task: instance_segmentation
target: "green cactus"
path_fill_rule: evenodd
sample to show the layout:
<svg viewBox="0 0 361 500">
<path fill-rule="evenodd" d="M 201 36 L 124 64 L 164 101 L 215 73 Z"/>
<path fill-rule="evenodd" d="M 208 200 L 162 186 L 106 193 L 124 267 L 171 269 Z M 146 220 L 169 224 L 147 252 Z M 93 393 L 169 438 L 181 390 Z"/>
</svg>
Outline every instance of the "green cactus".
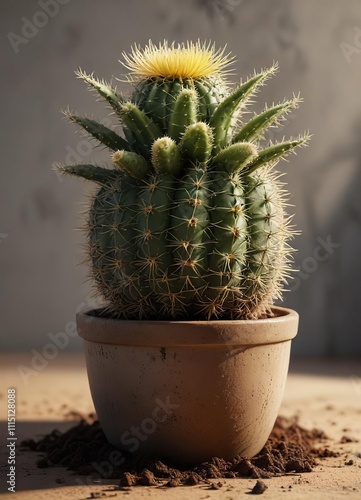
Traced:
<svg viewBox="0 0 361 500">
<path fill-rule="evenodd" d="M 61 166 L 62 172 L 95 181 L 100 187 L 92 202 L 88 223 L 89 256 L 93 279 L 99 292 L 108 301 L 108 312 L 117 317 L 128 319 L 256 319 L 269 314 L 274 300 L 281 297 L 283 286 L 289 276 L 292 249 L 289 244 L 294 232 L 284 209 L 286 194 L 273 169 L 278 160 L 308 142 L 309 135 L 260 148 L 265 130 L 278 125 L 285 115 L 298 106 L 300 99 L 296 97 L 265 110 L 246 123 L 241 122 L 243 112 L 252 97 L 277 70 L 275 65 L 254 75 L 232 91 L 226 81 L 230 57 L 201 42 L 169 46 L 166 42 L 157 46 L 151 43 L 143 49 L 135 47 L 130 55 L 124 54 L 124 64 L 130 71 L 128 78 L 134 89 L 128 101 L 110 85 L 80 71 L 77 75 L 108 102 L 123 126 L 124 137 L 90 119 L 79 117 L 67 112 L 67 117 L 112 151 L 113 169 L 87 165 Z"/>
</svg>

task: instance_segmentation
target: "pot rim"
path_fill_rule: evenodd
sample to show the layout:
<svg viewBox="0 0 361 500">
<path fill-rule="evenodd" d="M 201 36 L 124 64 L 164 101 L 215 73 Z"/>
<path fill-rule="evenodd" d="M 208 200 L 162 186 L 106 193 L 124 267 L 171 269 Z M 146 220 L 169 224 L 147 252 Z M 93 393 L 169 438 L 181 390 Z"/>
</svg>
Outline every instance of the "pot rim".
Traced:
<svg viewBox="0 0 361 500">
<path fill-rule="evenodd" d="M 76 314 L 78 335 L 87 341 L 104 344 L 145 347 L 176 347 L 193 348 L 200 347 L 233 349 L 237 347 L 241 347 L 270 344 L 289 341 L 297 335 L 298 321 L 298 315 L 296 311 L 284 307 L 274 306 L 272 310 L 276 316 L 255 320 L 194 320 L 190 321 L 146 320 L 122 320 L 95 316 L 94 312 L 100 309 L 89 309 Z"/>
</svg>

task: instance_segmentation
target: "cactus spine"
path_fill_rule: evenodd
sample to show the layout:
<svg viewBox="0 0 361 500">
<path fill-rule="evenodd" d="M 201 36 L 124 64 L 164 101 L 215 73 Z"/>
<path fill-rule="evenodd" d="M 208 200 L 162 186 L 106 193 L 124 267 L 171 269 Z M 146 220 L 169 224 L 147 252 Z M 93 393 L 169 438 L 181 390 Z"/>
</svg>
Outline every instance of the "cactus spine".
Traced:
<svg viewBox="0 0 361 500">
<path fill-rule="evenodd" d="M 87 229 L 92 276 L 98 290 L 107 301 L 109 312 L 117 317 L 129 319 L 221 319 L 259 318 L 270 313 L 273 301 L 281 296 L 282 288 L 288 277 L 292 250 L 288 243 L 293 235 L 290 219 L 285 213 L 285 192 L 273 168 L 278 161 L 299 146 L 306 144 L 309 138 L 306 134 L 296 139 L 261 147 L 264 131 L 278 125 L 285 115 L 298 106 L 301 99 L 297 97 L 266 109 L 246 123 L 241 122 L 242 114 L 250 99 L 276 71 L 277 65 L 255 74 L 235 89 L 230 90 L 225 79 L 230 58 L 210 45 L 189 42 L 185 45 L 163 44 L 156 46 L 151 43 L 143 49 L 134 46 L 131 55 L 123 54 L 133 88 L 132 96 L 128 101 L 110 85 L 82 72 L 77 75 L 106 100 L 122 123 L 125 138 L 93 120 L 67 113 L 68 118 L 112 151 L 113 169 L 89 165 L 62 166 L 62 172 L 97 182 L 100 187 L 92 202 Z"/>
</svg>

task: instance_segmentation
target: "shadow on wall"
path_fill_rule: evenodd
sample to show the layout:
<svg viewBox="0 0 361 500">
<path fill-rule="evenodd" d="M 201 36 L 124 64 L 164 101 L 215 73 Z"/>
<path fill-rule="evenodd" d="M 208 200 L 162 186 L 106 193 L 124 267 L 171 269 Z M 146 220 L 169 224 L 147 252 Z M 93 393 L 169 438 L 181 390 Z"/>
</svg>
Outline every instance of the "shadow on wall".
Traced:
<svg viewBox="0 0 361 500">
<path fill-rule="evenodd" d="M 333 235 L 335 240 L 340 243 L 338 258 L 333 260 L 332 285 L 329 290 L 329 300 L 328 304 L 329 316 L 329 353 L 339 353 L 352 355 L 356 351 L 360 352 L 361 348 L 360 282 L 361 266 L 360 252 L 361 246 L 361 116 L 354 128 L 354 133 L 349 146 L 334 153 L 328 160 L 325 169 L 337 168 L 344 161 L 353 161 L 355 165 L 354 173 L 340 203 L 334 207 L 334 211 L 330 215 L 330 222 L 326 233 Z M 322 168 L 319 174 L 322 175 Z"/>
<path fill-rule="evenodd" d="M 354 356 L 361 352 L 360 277 L 361 273 L 361 261 L 360 257 L 361 237 L 361 117 L 352 129 L 354 133 L 349 142 L 331 152 L 319 167 L 313 169 L 312 178 L 308 179 L 305 199 L 307 238 L 308 242 L 319 242 L 310 256 L 305 258 L 296 267 L 301 270 L 290 287 L 295 292 L 287 302 L 296 304 L 301 314 L 301 323 L 300 330 L 310 337 L 325 337 L 324 355 Z M 327 211 L 327 219 L 317 223 L 317 214 L 324 209 L 323 203 L 326 199 L 333 204 Z M 329 191 L 332 187 L 339 197 L 332 199 L 333 193 Z M 295 340 L 296 353 L 298 347 Z"/>
<path fill-rule="evenodd" d="M 287 306 L 295 308 L 300 314 L 300 333 L 294 342 L 294 354 L 299 355 L 354 356 L 361 353 L 361 316 L 358 311 L 361 296 L 360 292 L 361 260 L 359 256 L 361 245 L 361 118 L 349 129 L 353 131 L 348 143 L 340 146 L 336 144 L 330 154 L 323 157 L 322 163 L 307 171 L 305 182 L 299 186 L 303 193 L 303 235 L 295 244 L 302 247 L 297 253 L 295 267 L 300 270 L 289 287 L 292 293 L 285 296 Z M 274 0 L 273 9 L 277 12 L 273 20 L 274 41 L 277 48 L 283 55 L 287 54 L 289 62 L 299 75 L 307 70 L 307 59 L 297 42 L 297 32 L 299 25 L 295 19 L 295 11 L 290 3 Z M 195 0 L 197 5 L 215 22 L 221 21 L 234 29 L 234 25 L 239 19 L 235 14 L 238 8 L 249 14 L 249 0 Z M 252 12 L 260 21 L 265 14 L 264 6 L 258 1 L 252 4 Z M 315 122 L 313 128 L 317 139 L 319 122 Z M 325 150 L 330 150 L 331 146 L 327 143 Z M 334 32 L 334 42 L 338 39 Z M 296 182 L 300 182 L 301 178 L 297 177 Z"/>
</svg>

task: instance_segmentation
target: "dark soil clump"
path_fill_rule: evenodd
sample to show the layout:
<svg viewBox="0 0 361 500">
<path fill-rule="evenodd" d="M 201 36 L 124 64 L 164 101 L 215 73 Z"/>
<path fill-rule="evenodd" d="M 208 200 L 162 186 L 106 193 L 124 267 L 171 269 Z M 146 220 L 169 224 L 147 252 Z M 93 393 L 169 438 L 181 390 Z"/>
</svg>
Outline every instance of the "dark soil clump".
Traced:
<svg viewBox="0 0 361 500">
<path fill-rule="evenodd" d="M 259 480 L 258 479 L 255 485 L 251 491 L 251 494 L 263 494 L 266 490 L 268 487 L 263 481 Z"/>
<path fill-rule="evenodd" d="M 316 429 L 310 430 L 305 429 L 298 424 L 297 419 L 289 419 L 278 417 L 268 442 L 258 455 L 251 459 L 239 457 L 229 462 L 218 457 L 192 468 L 177 468 L 172 464 L 163 462 L 156 458 L 134 456 L 117 450 L 108 443 L 98 421 L 88 422 L 83 420 L 64 433 L 55 430 L 38 441 L 32 439 L 21 442 L 21 446 L 26 449 L 44 453 L 44 457 L 37 461 L 38 467 L 63 466 L 79 475 L 89 475 L 97 479 L 119 479 L 119 487 L 126 488 L 137 485 L 174 487 L 182 485 L 193 485 L 208 483 L 212 489 L 221 487 L 220 479 L 240 477 L 249 477 L 259 479 L 282 475 L 292 472 L 302 473 L 311 472 L 318 458 L 337 455 L 324 445 L 327 438 L 324 432 Z"/>
</svg>

